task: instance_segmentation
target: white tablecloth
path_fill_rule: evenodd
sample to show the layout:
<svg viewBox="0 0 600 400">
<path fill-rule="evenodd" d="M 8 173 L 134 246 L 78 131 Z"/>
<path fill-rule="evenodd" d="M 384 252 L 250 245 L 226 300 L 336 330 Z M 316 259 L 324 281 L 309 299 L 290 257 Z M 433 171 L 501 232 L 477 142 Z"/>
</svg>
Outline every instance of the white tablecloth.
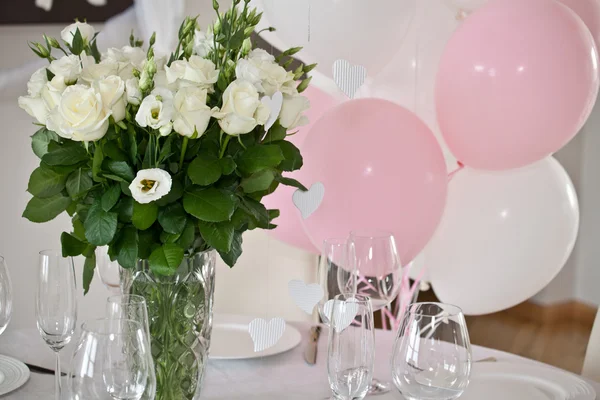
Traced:
<svg viewBox="0 0 600 400">
<path fill-rule="evenodd" d="M 326 334 L 322 336 L 319 342 L 318 360 L 316 366 L 308 366 L 303 359 L 303 352 L 309 329 L 308 325 L 296 324 L 303 336 L 303 342 L 299 347 L 287 353 L 267 358 L 245 361 L 210 361 L 202 397 L 207 400 L 321 400 L 330 394 L 328 386 L 326 367 Z M 29 363 L 53 369 L 53 354 L 34 330 L 7 332 L 0 337 L 0 354 L 8 355 Z M 20 389 L 3 397 L 2 400 L 47 400 L 53 395 L 54 385 L 53 376 L 32 373 L 29 382 Z M 391 381 L 389 357 L 393 341 L 393 333 L 386 331 L 376 331 L 377 350 L 375 376 L 380 379 Z M 499 351 L 474 346 L 473 351 L 474 360 L 493 356 L 503 361 L 534 363 L 536 362 Z M 376 397 L 380 400 L 403 399 L 395 390 L 393 393 Z M 64 368 L 68 367 L 69 350 L 65 349 L 63 356 Z M 600 394 L 600 384 L 591 382 L 598 394 Z"/>
</svg>

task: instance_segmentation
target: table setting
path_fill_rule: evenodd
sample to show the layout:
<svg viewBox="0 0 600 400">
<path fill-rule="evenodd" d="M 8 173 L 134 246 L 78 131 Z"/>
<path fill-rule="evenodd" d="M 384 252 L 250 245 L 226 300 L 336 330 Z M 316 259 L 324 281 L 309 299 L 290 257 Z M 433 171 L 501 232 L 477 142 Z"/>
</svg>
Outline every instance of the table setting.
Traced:
<svg viewBox="0 0 600 400">
<path fill-rule="evenodd" d="M 232 0 L 230 8 L 212 0 L 213 24 L 201 28 L 197 17 L 184 17 L 170 54 L 155 33 L 140 38 L 132 31 L 127 46 L 99 50 L 95 27 L 79 20 L 63 29 L 59 38 L 47 36 L 28 45 L 47 64 L 33 74 L 18 104 L 39 126 L 30 141 L 40 164 L 30 175 L 27 191 L 32 195 L 23 212 L 23 218 L 38 225 L 68 214 L 73 228 L 60 235 L 60 248 L 39 251 L 36 282 L 29 288 L 13 288 L 4 258 L 0 263 L 0 334 L 9 326 L 14 290 L 29 290 L 35 299 L 36 329 L 12 329 L 0 336 L 0 394 L 9 399 L 103 400 L 294 399 L 361 400 L 365 398 L 420 400 L 488 399 L 535 400 L 596 400 L 600 384 L 543 364 L 471 344 L 465 316 L 489 314 L 509 308 L 534 296 L 560 272 L 573 250 L 579 227 L 579 205 L 572 181 L 552 155 L 573 138 L 590 115 L 600 85 L 597 48 L 591 31 L 578 15 L 556 0 L 492 0 L 456 10 L 456 30 L 439 50 L 426 106 L 435 109 L 435 128 L 418 113 L 417 89 L 410 105 L 377 95 L 393 53 L 361 48 L 384 37 L 404 44 L 417 40 L 411 21 L 423 18 L 414 0 L 395 1 L 389 13 L 398 23 L 382 26 L 361 1 L 284 2 L 271 0 Z M 217 261 L 231 268 L 244 262 L 244 234 L 254 230 L 266 230 L 272 238 L 313 253 L 318 264 L 314 282 L 289 276 L 287 299 L 271 299 L 269 285 L 259 286 L 268 300 L 260 311 L 246 316 L 214 312 Z M 77 292 L 87 294 L 96 275 L 110 291 L 100 319 L 78 313 Z M 332 20 L 354 35 L 363 12 L 371 25 L 362 39 L 324 48 Z M 273 311 L 273 302 L 291 301 L 313 323 L 293 321 Z M 420 76 L 419 51 L 409 51 L 413 68 L 402 76 L 416 82 Z M 255 47 L 256 33 L 272 43 L 285 43 L 280 52 Z M 418 302 L 418 289 L 432 286 L 440 302 Z M 511 21 L 537 20 L 532 27 L 505 32 Z M 562 58 L 548 60 L 557 50 L 546 39 L 567 43 Z M 273 271 L 268 250 L 261 261 L 268 276 Z M 263 284 L 258 273 L 246 285 Z M 337 96 L 322 88 L 337 87 Z"/>
</svg>

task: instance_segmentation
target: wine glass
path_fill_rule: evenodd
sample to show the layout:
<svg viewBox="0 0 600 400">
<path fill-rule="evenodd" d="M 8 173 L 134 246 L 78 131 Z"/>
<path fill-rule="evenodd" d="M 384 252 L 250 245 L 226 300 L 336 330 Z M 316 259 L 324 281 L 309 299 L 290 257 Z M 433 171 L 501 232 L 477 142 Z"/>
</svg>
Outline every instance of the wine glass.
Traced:
<svg viewBox="0 0 600 400">
<path fill-rule="evenodd" d="M 452 305 L 437 303 L 414 303 L 407 308 L 393 348 L 391 363 L 394 383 L 402 395 L 408 400 L 451 400 L 460 397 L 469 384 L 472 359 L 470 341 L 464 316 L 461 309 Z"/>
<path fill-rule="evenodd" d="M 145 391 L 149 372 L 152 367 L 148 362 L 150 356 L 143 327 L 139 322 L 125 319 L 101 319 L 85 323 L 82 327 L 82 333 L 71 363 L 72 374 L 68 377 L 72 400 L 140 400 Z"/>
<path fill-rule="evenodd" d="M 4 258 L 0 255 L 0 335 L 4 332 L 8 325 L 11 319 L 12 311 L 12 285 L 9 272 Z"/>
<path fill-rule="evenodd" d="M 118 295 L 121 291 L 120 287 L 121 279 L 121 267 L 117 261 L 111 261 L 108 252 L 108 246 L 97 247 L 95 252 L 96 258 L 96 264 L 102 283 L 113 293 Z"/>
<path fill-rule="evenodd" d="M 333 301 L 333 308 L 330 319 L 328 350 L 328 376 L 331 389 L 336 400 L 361 400 L 367 395 L 373 374 L 374 358 L 374 332 L 373 311 L 370 299 L 366 296 L 349 293 L 336 295 Z"/>
<path fill-rule="evenodd" d="M 144 338 L 146 341 L 146 346 L 150 351 L 147 352 L 149 368 L 145 391 L 141 399 L 146 400 L 152 400 L 155 398 L 156 382 L 156 378 L 152 356 L 150 342 L 149 321 L 146 302 L 143 296 L 136 295 L 116 295 L 107 298 L 106 318 L 113 320 L 126 319 L 135 321 L 141 324 L 144 332 Z"/>
<path fill-rule="evenodd" d="M 61 396 L 61 376 L 59 352 L 69 343 L 74 333 L 77 318 L 76 287 L 74 265 L 72 257 L 63 258 L 60 250 L 46 250 L 39 253 L 39 268 L 38 283 L 36 295 L 36 313 L 38 330 L 43 339 L 55 353 L 56 357 L 55 382 L 55 399 L 59 400 Z"/>
<path fill-rule="evenodd" d="M 383 231 L 351 231 L 348 241 L 349 261 L 352 272 L 350 281 L 345 284 L 354 293 L 365 295 L 370 297 L 374 311 L 383 309 L 397 298 L 401 287 L 402 273 L 402 268 L 393 234 Z M 391 384 L 374 379 L 369 390 L 370 395 L 382 394 L 391 391 Z"/>
<path fill-rule="evenodd" d="M 318 307 L 321 318 L 325 324 L 329 324 L 329 315 L 326 315 L 331 312 L 331 304 L 335 296 L 351 289 L 345 286 L 351 281 L 352 270 L 350 268 L 348 257 L 348 240 L 344 237 L 324 240 L 322 253 L 319 264 L 318 277 L 318 282 L 323 289 L 324 295 L 320 301 Z M 327 311 L 325 309 L 328 303 Z"/>
</svg>

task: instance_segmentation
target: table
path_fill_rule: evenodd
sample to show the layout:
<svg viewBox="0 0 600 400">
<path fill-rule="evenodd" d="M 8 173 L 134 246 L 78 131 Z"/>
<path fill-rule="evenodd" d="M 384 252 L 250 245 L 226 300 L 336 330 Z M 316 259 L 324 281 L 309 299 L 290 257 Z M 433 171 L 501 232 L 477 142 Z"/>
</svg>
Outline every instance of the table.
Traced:
<svg viewBox="0 0 600 400">
<path fill-rule="evenodd" d="M 330 394 L 327 380 L 326 363 L 326 335 L 322 335 L 319 344 L 318 360 L 316 366 L 308 366 L 303 359 L 303 349 L 308 337 L 309 324 L 294 324 L 304 336 L 302 345 L 287 353 L 267 358 L 244 361 L 210 361 L 202 396 L 202 400 L 321 400 Z M 0 353 L 8 355 L 29 363 L 49 368 L 54 368 L 53 354 L 39 336 L 35 329 L 7 332 L 0 337 Z M 1 398 L 5 400 L 47 400 L 54 391 L 54 376 L 32 373 L 29 382 L 18 390 Z M 377 348 L 375 374 L 377 378 L 391 381 L 389 361 L 394 335 L 388 331 L 377 331 L 376 338 Z M 496 356 L 497 360 L 530 363 L 537 362 L 514 355 L 489 349 L 473 346 L 473 360 Z M 379 400 L 402 400 L 400 394 L 396 391 L 375 398 Z M 70 350 L 66 348 L 63 352 L 63 368 L 67 369 Z M 590 382 L 599 395 L 600 383 Z"/>
</svg>

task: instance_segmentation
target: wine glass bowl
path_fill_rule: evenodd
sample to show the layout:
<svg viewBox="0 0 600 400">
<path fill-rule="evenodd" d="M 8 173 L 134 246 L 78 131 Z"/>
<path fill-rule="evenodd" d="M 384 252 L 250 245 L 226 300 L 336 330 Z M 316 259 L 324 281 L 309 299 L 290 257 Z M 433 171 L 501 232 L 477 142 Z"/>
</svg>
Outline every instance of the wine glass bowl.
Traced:
<svg viewBox="0 0 600 400">
<path fill-rule="evenodd" d="M 121 267 L 117 261 L 111 261 L 111 260 L 108 254 L 108 246 L 97 247 L 95 252 L 96 258 L 96 266 L 101 279 L 101 280 L 108 290 L 115 294 L 119 294 L 121 290 L 120 286 L 121 282 Z"/>
<path fill-rule="evenodd" d="M 10 322 L 12 314 L 12 284 L 9 272 L 4 257 L 0 256 L 0 335 L 4 332 Z"/>
<path fill-rule="evenodd" d="M 440 303 L 413 303 L 407 308 L 394 345 L 391 362 L 394 384 L 403 396 L 408 400 L 451 400 L 460 397 L 469 383 L 472 359 L 470 341 L 463 312 L 458 307 Z"/>
<path fill-rule="evenodd" d="M 331 301 L 338 295 L 344 292 L 351 290 L 352 288 L 348 286 L 351 281 L 352 271 L 349 263 L 348 244 L 346 238 L 333 238 L 324 241 L 322 252 L 319 264 L 318 277 L 318 281 L 324 291 L 324 295 L 317 306 L 322 320 L 325 324 L 329 324 L 329 316 L 325 309 L 329 301 L 328 311 L 331 312 Z"/>
</svg>

